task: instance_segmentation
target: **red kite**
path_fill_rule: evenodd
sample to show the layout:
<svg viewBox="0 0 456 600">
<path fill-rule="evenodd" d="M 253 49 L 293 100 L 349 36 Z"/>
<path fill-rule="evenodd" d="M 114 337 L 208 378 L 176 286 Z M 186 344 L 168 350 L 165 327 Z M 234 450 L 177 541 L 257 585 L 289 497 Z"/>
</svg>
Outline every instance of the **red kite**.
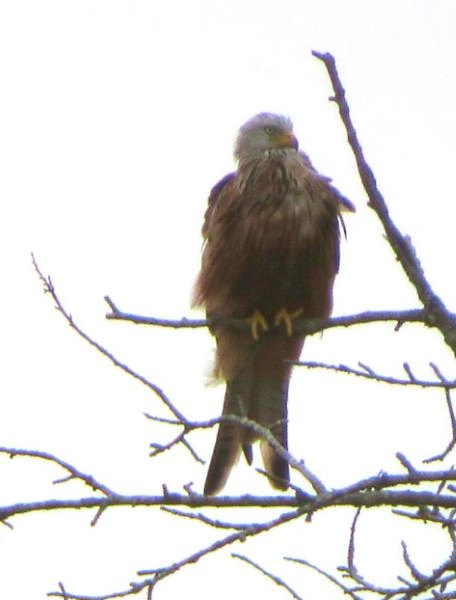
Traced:
<svg viewBox="0 0 456 600">
<path fill-rule="evenodd" d="M 331 180 L 317 173 L 306 155 L 298 150 L 298 142 L 293 133 L 291 121 L 287 117 L 261 112 L 240 127 L 234 152 L 239 167 L 215 185 L 210 194 L 202 232 L 205 239 L 201 270 L 195 285 L 194 304 L 205 306 L 208 317 L 250 319 L 251 331 L 218 325 L 213 327 L 217 348 L 214 375 L 227 380 L 223 414 L 247 418 L 268 429 L 282 447 L 287 448 L 287 396 L 292 362 L 300 358 L 304 337 L 293 334 L 292 318 L 326 318 L 331 314 L 333 282 L 338 270 L 341 210 L 354 210 L 354 206 L 331 185 Z M 222 489 L 242 449 L 250 465 L 252 460 L 251 444 L 260 437 L 258 433 L 236 422 L 225 421 L 220 423 L 204 490 L 207 495 L 215 494 Z M 289 483 L 289 464 L 262 438 L 260 445 L 264 466 L 272 486 L 285 491 Z M 286 328 L 283 334 L 267 332 L 280 323 Z"/>
</svg>

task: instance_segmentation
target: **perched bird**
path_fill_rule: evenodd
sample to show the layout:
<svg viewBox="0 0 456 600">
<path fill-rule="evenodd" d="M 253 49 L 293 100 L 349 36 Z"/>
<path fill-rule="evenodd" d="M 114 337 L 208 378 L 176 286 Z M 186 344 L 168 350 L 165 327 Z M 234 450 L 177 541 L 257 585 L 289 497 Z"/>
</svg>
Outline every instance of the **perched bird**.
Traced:
<svg viewBox="0 0 456 600">
<path fill-rule="evenodd" d="M 287 449 L 287 396 L 292 362 L 299 358 L 305 338 L 293 333 L 293 318 L 325 318 L 331 314 L 333 281 L 338 270 L 341 210 L 354 210 L 354 206 L 331 185 L 331 180 L 317 173 L 306 154 L 299 151 L 290 119 L 276 114 L 260 113 L 249 120 L 240 128 L 233 153 L 238 164 L 237 171 L 227 175 L 213 187 L 209 197 L 202 233 L 205 240 L 201 270 L 195 284 L 193 306 L 205 306 L 208 317 L 249 319 L 252 327 L 241 330 L 223 325 L 213 326 L 217 347 L 214 375 L 227 381 L 223 414 L 247 418 L 268 429 L 283 448 Z M 216 494 L 222 489 L 242 449 L 250 465 L 252 460 L 251 444 L 259 438 L 258 433 L 236 422 L 225 421 L 220 423 L 204 489 L 206 495 Z M 289 464 L 262 438 L 260 445 L 265 470 L 273 487 L 285 490 L 289 483 Z M 284 326 L 283 334 L 267 333 L 276 325 Z"/>
</svg>

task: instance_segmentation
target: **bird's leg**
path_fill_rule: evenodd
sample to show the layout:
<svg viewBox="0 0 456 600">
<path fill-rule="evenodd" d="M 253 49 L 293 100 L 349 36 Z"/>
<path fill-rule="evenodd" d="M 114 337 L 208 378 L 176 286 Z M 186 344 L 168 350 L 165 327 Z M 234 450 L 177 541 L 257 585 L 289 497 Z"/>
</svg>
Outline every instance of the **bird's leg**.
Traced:
<svg viewBox="0 0 456 600">
<path fill-rule="evenodd" d="M 287 335 L 291 336 L 293 332 L 293 325 L 292 321 L 303 313 L 303 308 L 299 308 L 292 312 L 290 312 L 284 307 L 277 312 L 275 318 L 274 323 L 277 327 L 282 322 L 284 323 Z"/>
<path fill-rule="evenodd" d="M 253 339 L 257 342 L 260 338 L 260 334 L 259 329 L 261 329 L 266 333 L 268 332 L 269 328 L 268 324 L 264 316 L 259 310 L 255 310 L 255 312 L 249 318 L 250 323 L 251 327 L 251 331 Z"/>
</svg>

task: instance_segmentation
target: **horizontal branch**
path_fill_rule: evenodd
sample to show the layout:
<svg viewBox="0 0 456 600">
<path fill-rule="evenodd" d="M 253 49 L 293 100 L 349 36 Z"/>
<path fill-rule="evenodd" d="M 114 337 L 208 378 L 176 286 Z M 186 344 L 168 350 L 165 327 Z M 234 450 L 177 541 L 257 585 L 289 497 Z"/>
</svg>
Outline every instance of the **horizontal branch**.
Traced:
<svg viewBox="0 0 456 600">
<path fill-rule="evenodd" d="M 372 490 L 347 493 L 340 489 L 320 496 L 306 496 L 304 502 L 300 497 L 287 495 L 267 496 L 220 496 L 216 497 L 197 494 L 188 494 L 169 493 L 162 495 L 120 495 L 105 497 L 89 497 L 74 499 L 51 499 L 43 501 L 17 503 L 0 508 L 0 520 L 2 521 L 16 515 L 28 513 L 55 510 L 105 509 L 112 507 L 124 507 L 183 506 L 193 508 L 211 507 L 224 508 L 242 507 L 257 508 L 266 508 L 288 507 L 299 509 L 301 514 L 311 513 L 332 506 L 372 507 L 379 506 L 402 506 L 419 508 L 425 506 L 456 509 L 456 495 L 439 493 L 430 491 L 413 491 L 377 490 Z M 456 480 L 455 473 L 449 479 Z"/>
<path fill-rule="evenodd" d="M 17 455 L 34 457 L 49 460 L 68 470 L 74 478 L 78 478 L 89 484 L 95 484 L 95 488 L 108 495 L 101 497 L 90 497 L 64 500 L 52 499 L 42 501 L 19 503 L 0 507 L 0 521 L 4 521 L 13 516 L 33 512 L 55 510 L 76 510 L 93 508 L 104 510 L 109 507 L 124 506 L 134 507 L 139 506 L 177 506 L 193 508 L 212 507 L 224 508 L 233 507 L 289 507 L 299 509 L 300 513 L 312 513 L 323 508 L 337 505 L 356 506 L 392 506 L 423 507 L 428 506 L 446 508 L 456 508 L 456 494 L 441 495 L 444 484 L 456 481 L 456 469 L 432 471 L 416 470 L 401 454 L 397 457 L 408 472 L 397 474 L 380 474 L 359 481 L 344 488 L 328 491 L 322 484 L 313 486 L 317 493 L 312 495 L 297 489 L 295 495 L 257 496 L 246 495 L 240 496 L 206 496 L 190 491 L 186 494 L 170 493 L 165 486 L 163 495 L 128 495 L 116 494 L 90 476 L 82 473 L 75 467 L 47 453 L 7 448 L 0 448 L 1 452 L 12 456 Z M 440 484 L 436 492 L 427 490 L 406 490 L 396 491 L 391 488 L 402 486 L 418 485 L 432 482 Z M 302 472 L 303 464 L 293 459 L 292 465 Z M 200 427 L 210 423 L 199 423 Z M 267 431 L 262 429 L 261 433 L 266 435 Z M 234 416 L 224 417 L 235 420 Z M 305 471 L 304 476 L 310 479 Z M 316 478 L 312 475 L 311 482 Z M 248 422 L 249 427 L 253 424 Z"/>
<path fill-rule="evenodd" d="M 399 326 L 407 322 L 418 322 L 426 324 L 425 311 L 418 309 L 386 311 L 368 311 L 356 314 L 326 319 L 299 319 L 293 320 L 293 333 L 300 335 L 311 335 L 327 329 L 338 327 L 347 327 L 362 324 L 382 322 L 394 322 Z M 106 314 L 106 319 L 125 321 L 134 323 L 175 329 L 190 328 L 200 328 L 220 326 L 226 326 L 245 331 L 251 330 L 251 322 L 247 319 L 224 319 L 220 318 L 202 319 L 195 319 L 183 318 L 178 320 L 174 319 L 164 319 L 136 314 L 122 311 L 107 296 L 105 298 L 112 310 Z M 283 329 L 279 326 L 271 328 L 270 334 L 284 334 Z"/>
</svg>

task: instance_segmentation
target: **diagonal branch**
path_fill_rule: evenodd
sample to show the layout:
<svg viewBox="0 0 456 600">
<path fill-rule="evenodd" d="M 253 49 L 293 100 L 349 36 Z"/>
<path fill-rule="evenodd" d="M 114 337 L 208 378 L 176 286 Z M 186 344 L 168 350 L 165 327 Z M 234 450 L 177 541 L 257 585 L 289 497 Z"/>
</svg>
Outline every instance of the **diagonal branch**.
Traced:
<svg viewBox="0 0 456 600">
<path fill-rule="evenodd" d="M 232 558 L 237 558 L 245 562 L 250 565 L 275 583 L 280 587 L 284 588 L 295 600 L 303 600 L 301 596 L 298 595 L 296 591 L 292 588 L 282 579 L 263 568 L 259 564 L 245 556 L 237 553 L 232 553 Z"/>
<path fill-rule="evenodd" d="M 175 417 L 185 422 L 185 418 L 173 405 L 160 388 L 137 373 L 121 362 L 100 344 L 93 339 L 78 326 L 71 315 L 66 311 L 59 298 L 50 277 L 45 277 L 38 264 L 32 252 L 32 262 L 35 270 L 43 286 L 45 294 L 50 294 L 54 302 L 56 307 L 73 330 L 99 352 L 113 362 L 115 366 L 119 367 L 133 377 L 139 380 L 156 394 L 167 407 Z"/>
<path fill-rule="evenodd" d="M 284 559 L 290 562 L 302 565 L 308 567 L 313 570 L 327 579 L 346 594 L 352 598 L 352 600 L 362 600 L 361 596 L 357 594 L 347 586 L 346 586 L 341 582 L 334 576 L 318 566 L 306 560 L 301 558 L 291 557 L 284 557 Z"/>
<path fill-rule="evenodd" d="M 345 91 L 340 80 L 337 70 L 334 57 L 328 53 L 321 53 L 314 51 L 313 55 L 324 63 L 330 78 L 335 95 L 332 99 L 337 103 L 340 115 L 347 133 L 348 140 L 355 157 L 362 182 L 369 199 L 369 206 L 375 211 L 383 226 L 389 243 L 408 278 L 414 287 L 426 313 L 426 323 L 439 329 L 448 345 L 456 356 L 456 317 L 445 306 L 440 298 L 435 294 L 426 278 L 409 236 L 402 234 L 390 218 L 386 203 L 378 187 L 374 173 L 366 160 L 355 129 L 350 116 L 350 111 L 345 96 Z"/>
<path fill-rule="evenodd" d="M 47 596 L 54 597 L 59 597 L 65 600 L 108 600 L 112 598 L 119 598 L 135 594 L 145 589 L 149 589 L 149 597 L 157 584 L 168 576 L 172 575 L 184 567 L 197 562 L 209 555 L 237 542 L 243 542 L 248 538 L 261 534 L 297 518 L 301 515 L 299 509 L 294 511 L 283 513 L 278 517 L 264 523 L 247 526 L 244 530 L 233 533 L 218 540 L 208 546 L 202 548 L 180 560 L 165 567 L 138 571 L 138 576 L 149 576 L 146 580 L 138 582 L 130 583 L 130 589 L 115 593 L 111 593 L 106 595 L 96 596 L 75 595 L 66 591 L 64 592 L 50 592 Z"/>
</svg>

